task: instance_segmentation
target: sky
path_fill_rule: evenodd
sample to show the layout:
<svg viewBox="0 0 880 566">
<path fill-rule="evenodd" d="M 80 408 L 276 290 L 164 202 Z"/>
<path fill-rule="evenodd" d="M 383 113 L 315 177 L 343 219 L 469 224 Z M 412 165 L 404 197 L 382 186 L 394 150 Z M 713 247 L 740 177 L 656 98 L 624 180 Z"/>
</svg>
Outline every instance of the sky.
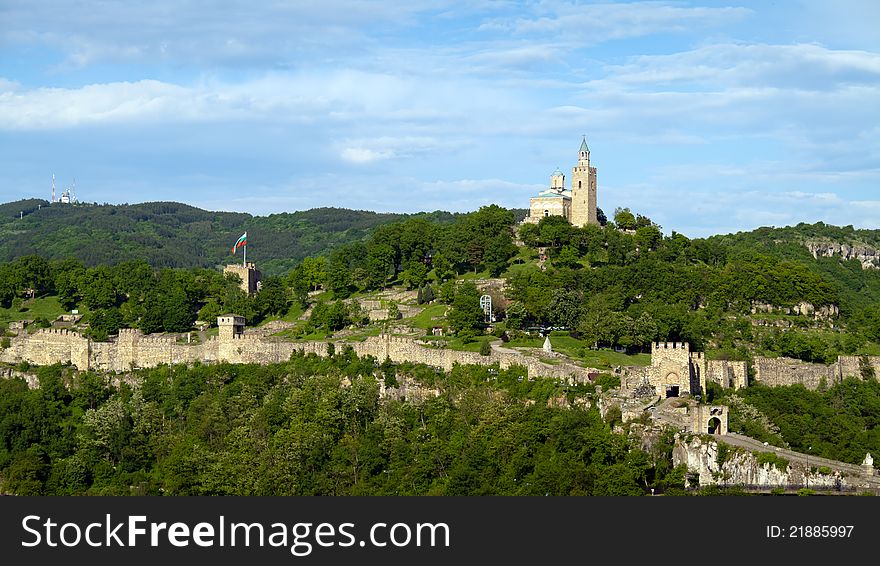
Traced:
<svg viewBox="0 0 880 566">
<path fill-rule="evenodd" d="M 203 0 L 91 1 L 0 0 L 0 202 L 50 197 L 52 174 L 59 192 L 74 183 L 79 201 L 104 203 L 179 201 L 211 210 L 242 211 L 262 215 L 328 206 L 389 212 L 470 211 L 488 204 L 524 209 L 558 166 L 569 176 L 584 134 L 598 173 L 598 202 L 609 217 L 618 206 L 646 215 L 664 228 L 692 237 L 816 221 L 880 229 L 880 3 L 874 0 L 722 2 L 607 2 L 448 0 L 207 1 Z"/>
</svg>

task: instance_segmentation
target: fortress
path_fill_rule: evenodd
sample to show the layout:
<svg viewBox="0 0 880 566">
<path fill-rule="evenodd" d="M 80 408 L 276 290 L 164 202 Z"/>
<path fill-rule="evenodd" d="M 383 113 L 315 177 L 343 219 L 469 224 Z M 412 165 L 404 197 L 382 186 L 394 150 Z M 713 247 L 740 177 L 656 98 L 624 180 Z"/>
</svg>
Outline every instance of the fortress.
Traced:
<svg viewBox="0 0 880 566">
<path fill-rule="evenodd" d="M 703 352 L 692 352 L 688 343 L 671 342 L 652 343 L 651 354 L 652 365 L 644 368 L 631 367 L 623 385 L 629 388 L 635 388 L 641 386 L 653 387 L 655 395 L 666 397 L 675 397 L 686 394 L 697 395 L 705 392 L 708 381 L 719 384 L 723 387 L 736 389 L 746 387 L 748 382 L 748 372 L 747 363 L 743 361 L 707 360 Z"/>
<path fill-rule="evenodd" d="M 243 265 L 235 264 L 230 264 L 225 266 L 223 270 L 224 274 L 233 274 L 238 276 L 241 281 L 240 287 L 248 296 L 253 295 L 260 290 L 262 277 L 261 272 L 257 270 L 254 263 L 249 262 Z"/>
<path fill-rule="evenodd" d="M 199 344 L 190 344 L 171 335 L 145 335 L 137 329 L 121 329 L 117 338 L 108 342 L 95 342 L 73 331 L 54 329 L 39 329 L 32 334 L 22 333 L 10 341 L 10 347 L 0 350 L 0 362 L 15 364 L 23 362 L 39 365 L 70 364 L 81 370 L 121 372 L 167 364 L 215 363 L 219 362 L 264 364 L 286 362 L 295 351 L 327 356 L 328 341 L 292 342 L 278 338 L 248 335 L 245 331 L 245 318 L 232 314 L 218 317 L 219 335 Z M 423 345 L 410 337 L 379 335 L 360 341 L 331 341 L 338 352 L 349 346 L 360 356 L 372 356 L 378 360 L 390 359 L 395 362 L 422 363 L 449 371 L 455 364 L 498 365 L 503 369 L 522 365 L 530 377 L 540 376 L 559 379 L 571 383 L 584 383 L 600 371 L 567 363 L 545 363 L 534 357 L 517 352 L 493 352 L 486 357 L 478 353 L 436 348 Z"/>
<path fill-rule="evenodd" d="M 14 364 L 25 362 L 37 365 L 70 364 L 81 370 L 121 372 L 167 364 L 215 363 L 219 362 L 264 364 L 286 362 L 296 351 L 327 356 L 328 341 L 292 342 L 276 337 L 247 335 L 244 317 L 229 314 L 218 317 L 219 335 L 196 345 L 174 335 L 145 335 L 137 329 L 121 329 L 117 337 L 107 342 L 95 342 L 74 331 L 59 329 L 39 329 L 30 334 L 24 331 L 10 340 L 10 346 L 0 350 L 0 362 Z M 372 356 L 378 360 L 420 363 L 450 371 L 455 364 L 498 365 L 503 369 L 518 366 L 525 367 L 529 377 L 549 377 L 573 384 L 590 382 L 601 371 L 565 362 L 546 363 L 535 357 L 516 351 L 493 351 L 487 357 L 478 353 L 431 347 L 405 336 L 380 335 L 352 341 L 332 341 L 338 352 L 349 346 L 360 356 Z M 650 388 L 650 395 L 665 397 L 702 394 L 709 381 L 727 388 L 739 388 L 748 386 L 748 368 L 746 362 L 706 359 L 703 353 L 691 351 L 687 343 L 653 343 L 652 348 L 652 366 L 619 368 L 622 388 L 629 390 Z M 866 370 L 880 376 L 880 357 L 841 356 L 834 365 L 812 364 L 784 358 L 754 358 L 754 375 L 756 380 L 771 386 L 800 383 L 814 390 L 823 381 L 829 386 L 849 376 L 859 377 Z"/>
<path fill-rule="evenodd" d="M 573 226 L 582 227 L 588 224 L 598 224 L 597 207 L 597 168 L 590 165 L 590 152 L 584 136 L 579 150 L 577 163 L 572 169 L 571 189 L 565 189 L 565 175 L 557 168 L 551 175 L 549 188 L 542 191 L 530 199 L 530 215 L 523 220 L 527 223 L 538 223 L 541 218 L 549 216 L 564 216 Z"/>
</svg>

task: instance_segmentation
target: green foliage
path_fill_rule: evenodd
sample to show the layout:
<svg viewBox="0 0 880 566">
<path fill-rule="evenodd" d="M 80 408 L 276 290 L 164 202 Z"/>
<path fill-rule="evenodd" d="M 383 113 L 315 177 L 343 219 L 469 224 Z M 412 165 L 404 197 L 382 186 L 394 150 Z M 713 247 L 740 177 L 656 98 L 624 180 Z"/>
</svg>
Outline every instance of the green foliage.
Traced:
<svg viewBox="0 0 880 566">
<path fill-rule="evenodd" d="M 479 302 L 480 295 L 473 283 L 465 282 L 457 287 L 450 311 L 447 317 L 450 326 L 459 336 L 473 336 L 477 334 L 483 325 L 484 314 Z"/>
<path fill-rule="evenodd" d="M 108 309 L 100 309 L 91 313 L 89 317 L 89 324 L 90 336 L 97 341 L 105 341 L 109 335 L 118 333 L 123 324 L 123 317 L 121 311 L 117 308 L 110 308 Z"/>
<path fill-rule="evenodd" d="M 524 368 L 505 370 L 463 365 L 447 374 L 427 367 L 357 358 L 349 349 L 330 358 L 295 354 L 288 363 L 266 366 L 251 365 L 167 366 L 135 372 L 140 387 L 109 387 L 95 374 L 74 374 L 60 366 L 39 369 L 41 388 L 31 391 L 21 379 L 0 380 L 0 489 L 11 493 L 35 495 L 109 495 L 643 495 L 651 486 L 661 490 L 680 482 L 681 470 L 673 472 L 666 464 L 666 443 L 656 455 L 630 449 L 625 437 L 611 433 L 595 410 L 547 408 L 546 400 L 556 390 L 553 381 L 520 379 Z M 377 378 L 392 387 L 402 375 L 444 392 L 421 403 L 379 402 Z M 541 400 L 533 404 L 522 403 L 525 398 Z M 351 386 L 339 386 L 344 377 Z"/>
<path fill-rule="evenodd" d="M 778 431 L 778 435 L 794 450 L 836 460 L 859 464 L 867 452 L 880 453 L 880 383 L 875 380 L 865 381 L 854 378 L 848 378 L 822 391 L 811 391 L 799 385 L 772 388 L 757 384 L 737 391 L 736 396 L 760 413 Z M 741 409 L 731 404 L 730 426 L 735 432 L 742 422 Z M 747 428 L 745 434 L 761 439 L 761 435 Z M 757 419 L 747 418 L 751 423 Z"/>
<path fill-rule="evenodd" d="M 89 266 L 118 263 L 132 259 L 141 260 L 155 267 L 211 267 L 231 261 L 230 246 L 247 229 L 249 238 L 248 258 L 255 260 L 265 274 L 279 274 L 289 270 L 306 257 L 316 255 L 330 248 L 360 240 L 378 226 L 408 218 L 450 222 L 452 215 L 440 212 L 409 217 L 405 215 L 327 208 L 257 217 L 242 213 L 211 212 L 178 203 L 162 202 L 127 205 L 104 205 L 80 204 L 69 206 L 51 206 L 45 201 L 21 201 L 0 206 L 0 260 L 9 260 L 36 253 L 49 260 L 73 258 Z M 17 220 L 20 209 L 26 212 L 23 220 Z M 39 275 L 38 270 L 31 270 L 30 275 Z"/>
<path fill-rule="evenodd" d="M 398 320 L 401 316 L 400 310 L 397 303 L 394 301 L 390 301 L 388 308 L 388 320 Z"/>
<path fill-rule="evenodd" d="M 759 452 L 755 453 L 756 461 L 759 466 L 768 465 L 768 464 L 776 467 L 781 472 L 786 472 L 788 468 L 789 464 L 788 460 L 772 452 Z"/>
<path fill-rule="evenodd" d="M 717 442 L 716 464 L 720 467 L 724 465 L 734 455 L 739 451 L 739 449 L 721 441 Z"/>
<path fill-rule="evenodd" d="M 489 340 L 484 338 L 480 343 L 480 347 L 479 351 L 480 355 L 485 356 L 489 356 L 491 353 L 491 346 Z"/>
<path fill-rule="evenodd" d="M 880 273 L 829 258 L 813 259 L 802 243 L 778 243 L 781 232 L 762 229 L 747 234 L 692 240 L 674 232 L 666 238 L 648 218 L 620 208 L 615 226 L 574 228 L 559 217 L 547 217 L 537 225 L 520 226 L 519 236 L 527 245 L 549 247 L 549 268 L 544 271 L 519 269 L 509 271 L 509 298 L 518 305 L 512 327 L 563 326 L 574 328 L 587 342 L 600 347 L 622 347 L 630 351 L 647 351 L 652 340 L 687 341 L 697 350 L 715 346 L 732 359 L 749 359 L 754 353 L 785 355 L 808 361 L 829 362 L 841 354 L 853 355 L 872 340 L 880 340 Z M 819 333 L 800 329 L 777 333 L 753 328 L 750 314 L 753 304 L 768 304 L 778 309 L 790 308 L 803 301 L 817 306 L 839 304 L 845 331 Z M 803 329 L 816 323 L 807 316 L 791 316 L 792 324 Z"/>
<path fill-rule="evenodd" d="M 631 212 L 629 208 L 616 208 L 614 214 L 614 223 L 619 228 L 627 230 L 635 230 L 637 226 L 635 215 Z"/>
</svg>

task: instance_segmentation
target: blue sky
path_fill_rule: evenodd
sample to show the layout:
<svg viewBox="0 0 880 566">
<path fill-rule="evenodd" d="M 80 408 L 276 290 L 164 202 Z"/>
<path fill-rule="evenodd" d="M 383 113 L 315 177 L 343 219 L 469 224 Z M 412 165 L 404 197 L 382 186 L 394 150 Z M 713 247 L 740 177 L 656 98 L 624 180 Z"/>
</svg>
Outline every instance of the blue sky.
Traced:
<svg viewBox="0 0 880 566">
<path fill-rule="evenodd" d="M 81 201 L 114 203 L 175 200 L 210 209 L 265 214 L 328 206 L 384 211 L 473 210 L 488 203 L 524 208 L 557 166 L 570 173 L 583 133 L 598 171 L 599 206 L 609 214 L 626 205 L 672 230 L 694 237 L 804 221 L 879 228 L 880 219 L 880 3 L 875 1 L 705 2 L 521 2 L 470 0 L 271 2 L 156 0 L 150 2 L 5 0 L 0 3 L 0 201 L 49 196 L 53 172 L 60 190 L 74 181 Z"/>
</svg>

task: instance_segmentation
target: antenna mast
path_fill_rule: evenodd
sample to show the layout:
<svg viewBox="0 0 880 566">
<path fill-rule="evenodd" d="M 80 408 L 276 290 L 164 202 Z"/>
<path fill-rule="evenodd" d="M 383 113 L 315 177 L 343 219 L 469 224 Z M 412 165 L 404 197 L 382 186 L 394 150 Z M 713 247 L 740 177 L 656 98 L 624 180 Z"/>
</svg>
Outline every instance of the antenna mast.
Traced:
<svg viewBox="0 0 880 566">
<path fill-rule="evenodd" d="M 53 172 L 52 177 L 52 195 L 51 199 L 52 203 L 55 203 L 56 199 L 55 182 L 55 175 Z"/>
</svg>

